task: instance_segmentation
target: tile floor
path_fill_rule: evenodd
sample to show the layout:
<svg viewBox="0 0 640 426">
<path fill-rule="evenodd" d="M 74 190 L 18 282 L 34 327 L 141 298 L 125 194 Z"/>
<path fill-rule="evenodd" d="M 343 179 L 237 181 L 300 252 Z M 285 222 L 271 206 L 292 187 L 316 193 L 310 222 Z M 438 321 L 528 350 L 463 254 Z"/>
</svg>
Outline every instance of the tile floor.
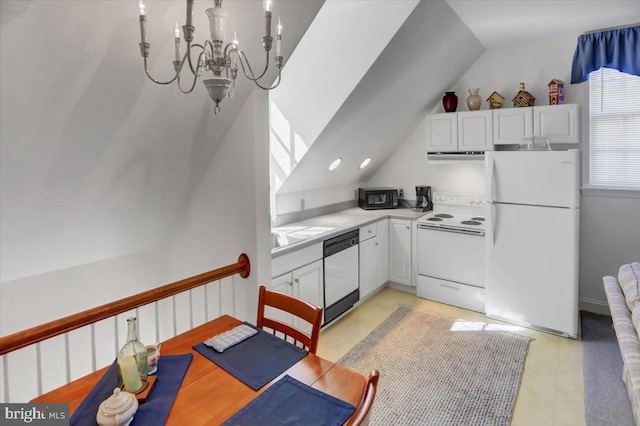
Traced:
<svg viewBox="0 0 640 426">
<path fill-rule="evenodd" d="M 574 426 L 585 425 L 582 344 L 578 341 L 556 336 L 492 320 L 479 313 L 419 298 L 411 293 L 389 287 L 385 287 L 342 318 L 321 332 L 318 354 L 322 357 L 332 361 L 336 361 L 384 320 L 397 308 L 398 304 L 406 304 L 461 319 L 502 325 L 504 328 L 533 338 L 530 345 L 513 419 L 512 426 L 526 425 L 545 426 L 561 425 Z"/>
</svg>

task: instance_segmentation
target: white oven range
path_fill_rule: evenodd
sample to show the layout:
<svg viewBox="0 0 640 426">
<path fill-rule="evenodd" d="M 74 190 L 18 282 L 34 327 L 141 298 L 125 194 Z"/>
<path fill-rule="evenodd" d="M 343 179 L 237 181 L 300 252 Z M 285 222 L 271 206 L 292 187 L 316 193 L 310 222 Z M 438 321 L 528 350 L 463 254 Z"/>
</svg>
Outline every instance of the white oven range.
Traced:
<svg viewBox="0 0 640 426">
<path fill-rule="evenodd" d="M 434 207 L 433 211 L 417 219 L 417 296 L 428 299 L 481 312 L 485 312 L 484 285 L 485 280 L 484 197 L 480 195 L 435 192 L 433 197 Z"/>
</svg>

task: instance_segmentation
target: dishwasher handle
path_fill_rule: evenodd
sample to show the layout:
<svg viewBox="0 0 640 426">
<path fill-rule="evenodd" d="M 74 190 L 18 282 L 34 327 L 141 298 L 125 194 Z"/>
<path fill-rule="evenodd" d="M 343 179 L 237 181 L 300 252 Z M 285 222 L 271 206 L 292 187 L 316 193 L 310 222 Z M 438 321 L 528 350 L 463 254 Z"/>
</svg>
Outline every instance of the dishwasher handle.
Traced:
<svg viewBox="0 0 640 426">
<path fill-rule="evenodd" d="M 355 230 L 327 240 L 323 242 L 323 253 L 325 258 L 359 244 L 359 230 Z"/>
</svg>

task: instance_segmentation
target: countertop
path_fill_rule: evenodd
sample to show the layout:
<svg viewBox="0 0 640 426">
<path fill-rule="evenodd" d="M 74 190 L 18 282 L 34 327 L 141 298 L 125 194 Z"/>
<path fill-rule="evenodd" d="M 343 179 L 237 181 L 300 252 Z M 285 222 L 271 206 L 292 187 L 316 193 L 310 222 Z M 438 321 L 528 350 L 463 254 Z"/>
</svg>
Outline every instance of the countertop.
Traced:
<svg viewBox="0 0 640 426">
<path fill-rule="evenodd" d="M 409 208 L 386 209 L 376 210 L 366 210 L 356 207 L 330 214 L 316 217 L 302 221 L 288 224 L 272 229 L 272 233 L 277 233 L 285 237 L 290 236 L 294 241 L 280 247 L 273 248 L 271 252 L 273 258 L 292 252 L 367 225 L 386 218 L 391 218 L 415 220 L 428 212 L 417 212 Z"/>
</svg>

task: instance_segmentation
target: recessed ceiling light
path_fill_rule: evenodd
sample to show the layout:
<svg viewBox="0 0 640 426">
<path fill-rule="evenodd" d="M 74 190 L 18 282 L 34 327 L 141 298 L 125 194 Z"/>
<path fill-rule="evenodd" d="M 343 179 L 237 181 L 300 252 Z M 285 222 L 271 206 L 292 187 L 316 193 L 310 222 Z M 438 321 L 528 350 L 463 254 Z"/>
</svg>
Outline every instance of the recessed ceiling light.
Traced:
<svg viewBox="0 0 640 426">
<path fill-rule="evenodd" d="M 330 165 L 328 170 L 331 171 L 337 168 L 340 164 L 342 160 L 343 159 L 339 158 L 335 160 L 330 164 Z"/>
<path fill-rule="evenodd" d="M 361 169 L 365 168 L 370 162 L 371 160 L 371 158 L 369 157 L 362 161 L 362 162 L 359 167 Z"/>
</svg>

